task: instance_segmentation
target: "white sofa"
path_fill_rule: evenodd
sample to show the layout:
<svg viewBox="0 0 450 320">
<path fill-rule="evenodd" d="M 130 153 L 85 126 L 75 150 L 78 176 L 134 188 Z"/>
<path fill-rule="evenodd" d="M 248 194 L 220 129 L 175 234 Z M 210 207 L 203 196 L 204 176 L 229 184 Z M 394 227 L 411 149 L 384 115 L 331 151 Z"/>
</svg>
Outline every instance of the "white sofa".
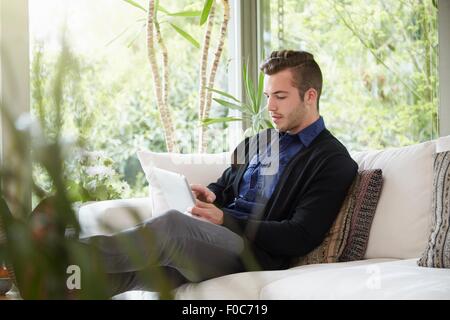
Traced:
<svg viewBox="0 0 450 320">
<path fill-rule="evenodd" d="M 277 271 L 248 272 L 229 275 L 195 284 L 186 284 L 178 288 L 175 295 L 177 299 L 450 299 L 450 269 L 443 269 L 419 267 L 416 262 L 426 247 L 431 224 L 432 180 L 433 175 L 432 156 L 440 142 L 448 143 L 450 137 L 406 147 L 356 153 L 352 154 L 361 169 L 379 168 L 383 170 L 384 184 L 371 229 L 365 259 L 360 261 L 310 265 Z M 136 219 L 143 220 L 151 217 L 151 198 L 134 199 L 105 201 L 83 205 L 79 211 L 79 217 L 84 236 L 115 231 L 134 226 Z M 163 164 L 167 168 L 184 173 L 192 183 L 206 183 L 216 179 L 228 164 L 211 161 L 216 155 L 181 155 L 153 154 L 153 162 Z M 156 296 L 143 293 L 134 293 L 134 295 L 121 295 L 122 298 L 152 298 Z M 128 214 L 130 208 L 137 214 L 134 218 Z M 106 223 L 112 228 L 107 230 L 102 226 Z M 192 163 L 192 157 L 198 159 Z"/>
</svg>

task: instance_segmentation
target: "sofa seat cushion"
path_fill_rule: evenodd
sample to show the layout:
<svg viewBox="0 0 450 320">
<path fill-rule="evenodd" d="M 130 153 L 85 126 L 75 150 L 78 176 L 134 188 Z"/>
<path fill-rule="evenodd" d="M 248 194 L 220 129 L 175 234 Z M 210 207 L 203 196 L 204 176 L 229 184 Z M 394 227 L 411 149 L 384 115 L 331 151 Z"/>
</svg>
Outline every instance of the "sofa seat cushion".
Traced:
<svg viewBox="0 0 450 320">
<path fill-rule="evenodd" d="M 350 265 L 340 268 L 318 269 L 313 272 L 296 274 L 270 283 L 261 290 L 260 299 L 391 299 L 450 299 L 450 269 L 427 268 L 417 266 L 417 259 L 409 259 L 378 263 L 373 263 L 362 265 Z"/>
<path fill-rule="evenodd" d="M 152 217 L 152 209 L 150 197 L 145 198 L 139 198 L 111 200 L 88 203 L 83 205 L 75 211 L 78 215 L 78 219 L 81 229 L 80 238 L 84 238 L 96 235 L 106 235 L 115 233 L 132 227 Z"/>
<path fill-rule="evenodd" d="M 182 285 L 176 290 L 175 295 L 176 299 L 184 300 L 189 299 L 210 300 L 256 300 L 261 298 L 260 293 L 263 288 L 269 284 L 277 281 L 281 279 L 286 279 L 294 276 L 301 275 L 307 278 L 317 272 L 339 269 L 351 266 L 357 266 L 392 261 L 392 259 L 374 259 L 372 260 L 363 260 L 357 261 L 336 263 L 314 264 L 301 266 L 285 270 L 252 272 L 247 272 L 232 274 L 209 280 L 198 283 L 190 283 Z"/>
</svg>

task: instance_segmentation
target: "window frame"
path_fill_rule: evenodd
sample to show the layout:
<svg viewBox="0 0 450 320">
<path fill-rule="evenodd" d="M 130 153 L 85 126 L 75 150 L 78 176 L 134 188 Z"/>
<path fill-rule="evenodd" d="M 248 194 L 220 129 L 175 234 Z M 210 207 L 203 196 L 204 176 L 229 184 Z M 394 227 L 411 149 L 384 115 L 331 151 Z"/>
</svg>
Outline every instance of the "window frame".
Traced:
<svg viewBox="0 0 450 320">
<path fill-rule="evenodd" d="M 447 71 L 450 70 L 450 1 L 438 1 L 438 49 L 439 55 L 438 66 L 439 88 L 438 119 L 439 117 L 439 137 L 450 135 L 450 73 Z"/>
<path fill-rule="evenodd" d="M 438 65 L 438 72 L 439 84 L 438 93 L 439 97 L 438 102 L 438 133 L 439 137 L 450 135 L 450 73 L 445 71 L 450 69 L 450 1 L 437 1 L 438 5 L 438 46 L 439 50 Z M 260 30 L 262 30 L 263 14 L 270 15 L 270 3 L 263 1 L 259 1 L 258 3 L 260 7 L 257 12 L 259 16 L 258 18 Z M 258 38 L 260 42 L 258 46 L 263 47 L 261 31 L 259 31 Z"/>
</svg>

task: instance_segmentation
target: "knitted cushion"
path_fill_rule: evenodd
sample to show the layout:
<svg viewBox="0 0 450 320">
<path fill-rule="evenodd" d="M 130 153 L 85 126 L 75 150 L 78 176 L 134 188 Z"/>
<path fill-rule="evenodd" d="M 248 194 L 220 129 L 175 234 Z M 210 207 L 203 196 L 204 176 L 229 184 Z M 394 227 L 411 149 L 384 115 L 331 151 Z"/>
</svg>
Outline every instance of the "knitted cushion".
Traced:
<svg viewBox="0 0 450 320">
<path fill-rule="evenodd" d="M 348 191 L 347 195 L 333 224 L 323 242 L 311 252 L 295 261 L 294 266 L 321 263 L 331 263 L 341 261 L 346 261 L 359 260 L 363 258 L 366 250 L 370 228 L 373 219 L 380 194 L 382 185 L 382 171 L 379 169 L 367 170 L 359 171 Z"/>
<path fill-rule="evenodd" d="M 350 224 L 348 237 L 345 246 L 341 255 L 338 261 L 351 261 L 363 259 L 366 251 L 369 238 L 370 230 L 380 196 L 383 182 L 382 174 L 382 170 L 378 169 L 374 170 L 360 171 L 360 184 L 353 196 L 354 196 L 355 207 L 351 214 Z"/>
<path fill-rule="evenodd" d="M 433 170 L 434 168 L 433 185 L 432 216 L 432 225 L 427 246 L 422 256 L 418 262 L 418 266 L 441 268 L 450 268 L 450 230 L 449 226 L 450 214 L 450 151 L 435 153 L 433 156 Z"/>
</svg>

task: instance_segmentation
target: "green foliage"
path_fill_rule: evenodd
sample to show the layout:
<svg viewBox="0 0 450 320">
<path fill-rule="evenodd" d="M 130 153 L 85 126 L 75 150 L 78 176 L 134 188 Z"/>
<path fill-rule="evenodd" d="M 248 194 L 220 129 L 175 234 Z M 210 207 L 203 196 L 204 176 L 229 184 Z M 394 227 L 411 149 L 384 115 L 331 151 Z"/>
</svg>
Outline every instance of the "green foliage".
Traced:
<svg viewBox="0 0 450 320">
<path fill-rule="evenodd" d="M 217 89 L 207 87 L 208 90 L 234 101 L 232 102 L 218 98 L 213 98 L 219 105 L 225 108 L 239 111 L 242 115 L 242 117 L 225 117 L 204 119 L 202 123 L 207 126 L 217 123 L 224 123 L 234 121 L 243 121 L 251 123 L 244 133 L 244 136 L 251 136 L 266 128 L 274 128 L 268 116 L 267 108 L 263 105 L 264 73 L 260 71 L 258 77 L 258 83 L 256 88 L 252 80 L 248 75 L 248 66 L 244 63 L 243 72 L 243 78 L 246 95 L 243 102 L 239 100 L 230 94 Z"/>
<path fill-rule="evenodd" d="M 144 149 L 160 152 L 166 152 L 161 122 L 153 94 L 151 71 L 147 61 L 145 34 L 141 32 L 145 11 L 130 6 L 132 12 L 136 11 L 139 17 L 134 24 L 101 44 L 90 44 L 96 48 L 95 54 L 87 54 L 72 46 L 71 61 L 66 67 L 65 82 L 61 95 L 61 136 L 71 141 L 78 141 L 81 147 L 66 159 L 67 178 L 73 182 L 74 190 L 91 190 L 90 197 L 80 194 L 76 199 L 111 199 L 148 196 L 147 182 L 136 156 L 137 150 Z M 197 21 L 202 4 L 201 0 L 181 8 L 178 1 L 164 1 L 164 8 L 159 4 L 161 30 L 165 38 L 170 57 L 170 82 L 171 90 L 169 97 L 181 152 L 189 153 L 196 149 L 198 114 L 198 82 L 193 80 L 199 74 L 199 51 L 188 41 L 180 40 L 178 34 L 170 25 L 173 17 L 188 34 L 197 39 L 201 38 L 201 29 Z M 47 134 L 54 135 L 55 113 L 52 84 L 55 76 L 58 53 L 46 42 L 38 42 L 32 47 L 31 100 L 32 113 L 42 122 Z M 103 157 L 113 159 L 109 167 L 114 173 L 108 183 L 101 177 L 87 177 L 80 160 L 84 153 L 101 153 Z M 211 135 L 216 137 L 208 147 L 208 152 L 222 152 L 228 149 L 226 132 L 227 124 L 222 124 L 211 129 Z M 34 164 L 33 173 L 39 186 L 47 192 L 51 192 L 53 187 L 42 169 Z M 217 83 L 227 89 L 226 63 L 219 66 Z M 90 31 L 98 37 L 104 24 L 109 25 L 109 21 L 98 18 L 98 31 L 94 25 Z M 81 37 L 68 27 L 68 39 L 75 43 Z M 219 117 L 227 116 L 220 110 L 212 114 Z M 133 1 L 144 8 L 144 1 Z M 125 26 L 129 21 L 121 21 Z M 223 58 L 226 62 L 226 53 Z"/>
<path fill-rule="evenodd" d="M 211 10 L 212 5 L 214 0 L 205 0 L 204 6 L 201 14 L 200 21 L 200 25 L 203 25 L 207 20 Z"/>
<path fill-rule="evenodd" d="M 64 172 L 64 148 L 60 136 L 62 123 L 61 108 L 65 78 L 68 68 L 73 62 L 69 48 L 64 44 L 61 53 L 57 58 L 56 68 L 51 86 L 51 99 L 54 109 L 52 115 L 55 122 L 50 130 L 42 130 L 38 124 L 29 119 L 19 126 L 11 113 L 15 106 L 0 106 L 11 141 L 11 147 L 1 168 L 2 187 L 0 215 L 0 226 L 6 237 L 0 243 L 0 259 L 13 266 L 22 297 L 26 299 L 60 299 L 67 298 L 66 269 L 75 258 L 80 267 L 84 269 L 88 278 L 92 271 L 101 271 L 94 256 L 90 256 L 89 250 L 83 249 L 80 244 L 64 237 L 65 226 L 71 226 L 78 236 L 80 227 L 74 213 L 68 192 Z M 51 203 L 54 212 L 42 217 L 30 214 L 27 197 L 29 190 L 27 186 L 31 181 L 31 188 L 42 197 L 41 189 L 32 181 L 24 179 L 18 171 L 14 169 L 14 159 L 19 162 L 22 170 L 26 171 L 31 150 L 32 158 L 46 174 L 50 182 L 54 187 L 54 198 Z M 98 273 L 96 288 L 88 284 L 89 290 L 83 292 L 82 298 L 107 298 L 104 273 Z M 41 109 L 45 106 L 43 96 L 36 93 L 34 97 L 40 100 Z M 5 202 L 12 205 L 10 212 Z M 35 73 L 42 68 L 34 66 Z M 15 193 L 4 192 L 13 188 Z M 70 246 L 74 250 L 67 250 Z"/>
<path fill-rule="evenodd" d="M 107 158 L 100 152 L 85 152 L 80 154 L 77 165 L 73 164 L 70 170 L 71 174 L 68 180 L 69 184 L 69 191 L 72 200 L 81 202 L 92 201 L 97 201 L 110 199 L 129 198 L 130 187 L 113 168 L 114 162 L 111 158 Z"/>
<path fill-rule="evenodd" d="M 158 13 L 160 12 L 164 14 L 163 18 L 168 17 L 199 17 L 202 13 L 197 10 L 188 10 L 176 12 L 171 12 L 164 7 L 160 5 L 158 0 L 155 0 L 155 13 L 154 22 L 160 29 L 160 24 L 158 20 Z M 169 25 L 180 35 L 198 49 L 201 47 L 197 40 L 188 32 L 179 26 L 169 21 Z M 131 0 L 121 0 L 145 12 L 148 12 L 143 6 L 136 2 Z M 208 10 L 206 17 L 207 18 L 209 14 Z"/>
<path fill-rule="evenodd" d="M 371 2 L 356 0 L 351 3 L 320 0 L 312 2 L 284 0 L 284 41 L 277 41 L 278 22 L 275 16 L 270 20 L 271 40 L 265 43 L 265 55 L 277 48 L 298 48 L 312 51 L 321 66 L 324 76 L 324 85 L 320 106 L 328 128 L 352 150 L 362 150 L 407 145 L 437 137 L 437 46 L 436 11 L 429 1 L 422 2 L 382 0 Z M 89 178 L 84 174 L 79 160 L 81 152 L 99 152 L 113 161 L 109 167 L 115 172 L 108 192 L 99 192 L 104 198 L 116 198 L 123 185 L 126 191 L 118 197 L 145 196 L 147 183 L 137 160 L 136 151 L 147 148 L 157 152 L 166 152 L 161 124 L 153 95 L 151 74 L 146 55 L 145 34 L 140 32 L 146 11 L 132 7 L 140 16 L 133 26 L 114 36 L 115 40 L 98 47 L 95 54 L 87 54 L 74 51 L 64 74 L 66 84 L 61 91 L 61 115 L 55 113 L 52 82 L 63 74 L 56 75 L 57 55 L 44 43 L 32 47 L 32 110 L 50 136 L 57 137 L 55 122 L 61 122 L 61 136 L 82 143 L 79 152 L 66 159 L 68 177 L 77 184 L 88 186 Z M 198 20 L 209 1 L 198 1 L 184 6 L 176 1 L 164 1 L 164 6 L 158 5 L 161 26 L 172 61 L 169 97 L 181 152 L 187 153 L 196 151 L 198 116 L 198 51 L 189 41 L 184 41 L 169 23 L 174 22 L 195 39 L 200 39 L 202 35 Z M 228 89 L 226 56 L 220 65 L 217 89 L 208 88 L 216 94 L 210 116 L 205 122 L 213 139 L 208 147 L 208 152 L 221 152 L 228 149 L 225 132 L 229 121 L 243 121 L 249 124 L 246 136 L 271 125 L 264 110 L 264 98 L 258 93 L 262 86 L 245 80 L 246 94 L 242 102 L 226 93 Z M 52 187 L 45 173 L 35 165 L 34 174 L 41 188 L 51 193 Z M 230 109 L 243 111 L 242 116 L 231 116 Z M 264 1 L 265 6 L 268 2 L 275 9 L 279 1 Z M 98 176 L 94 185 L 101 185 L 105 182 Z M 77 39 L 80 35 L 71 33 L 69 39 Z M 135 1 L 144 9 L 145 1 Z"/>
<path fill-rule="evenodd" d="M 184 38 L 188 41 L 195 47 L 198 49 L 200 49 L 200 44 L 188 33 L 178 26 L 172 23 L 170 23 L 170 24 L 177 33 L 178 33 Z"/>
<path fill-rule="evenodd" d="M 431 0 L 423 1 L 404 0 L 400 1 L 388 0 L 369 1 L 365 0 L 344 1 L 332 0 L 303 1 L 291 0 L 284 0 L 284 17 L 280 20 L 277 15 L 278 0 L 264 0 L 265 16 L 272 18 L 266 22 L 266 34 L 271 34 L 264 43 L 266 55 L 277 48 L 290 48 L 306 50 L 312 52 L 321 67 L 324 78 L 323 92 L 320 101 L 320 110 L 325 119 L 327 127 L 352 150 L 365 150 L 408 145 L 436 138 L 438 134 L 437 119 L 438 102 L 437 59 L 438 55 L 437 20 L 437 11 Z"/>
<path fill-rule="evenodd" d="M 13 106 L 0 106 L 10 146 L 0 169 L 0 177 L 2 181 L 2 190 L 0 200 L 0 261 L 11 267 L 15 274 L 18 288 L 23 299 L 109 299 L 113 293 L 105 265 L 94 239 L 87 245 L 79 241 L 81 229 L 75 209 L 77 197 L 84 196 L 103 198 L 108 197 L 110 183 L 115 180 L 115 173 L 111 168 L 115 162 L 103 154 L 84 151 L 83 144 L 89 141 L 81 139 L 70 141 L 64 135 L 69 119 L 63 109 L 72 106 L 73 101 L 65 98 L 65 91 L 76 84 L 69 81 L 69 74 L 74 73 L 74 57 L 64 41 L 61 54 L 56 57 L 56 70 L 48 69 L 49 74 L 55 75 L 48 88 L 52 95 L 39 95 L 37 91 L 33 94 L 34 99 L 40 99 L 38 113 L 45 116 L 38 121 L 24 114 L 16 120 L 12 114 Z M 142 281 L 146 284 L 154 283 L 162 299 L 172 298 L 171 288 L 166 278 L 156 267 L 151 273 L 143 270 Z M 143 257 L 132 244 L 118 236 L 118 244 L 136 266 L 148 263 L 155 265 L 155 261 L 143 261 Z M 44 180 L 24 178 L 23 173 L 28 173 L 30 151 L 36 171 L 45 176 Z M 74 184 L 73 170 L 69 167 L 78 162 L 86 176 L 77 187 Z M 38 200 L 43 200 L 32 213 L 28 205 L 30 188 L 33 190 Z M 80 287 L 70 288 L 71 267 L 77 267 Z M 141 230 L 139 236 L 143 236 L 151 251 L 154 241 L 153 234 L 147 230 Z M 52 190 L 51 198 L 42 190 L 40 184 L 44 181 Z M 35 88 L 45 88 L 41 78 L 35 77 L 34 82 Z M 39 74 L 47 69 L 35 64 L 32 71 Z M 140 221 L 136 212 L 130 211 L 129 214 L 136 224 Z M 46 105 L 44 97 L 51 101 L 49 108 L 42 112 Z M 60 120 L 52 124 L 46 116 Z M 77 155 L 81 155 L 74 163 L 71 159 Z M 105 230 L 112 231 L 108 225 L 104 223 Z M 41 123 L 50 125 L 41 127 Z"/>
<path fill-rule="evenodd" d="M 117 171 L 113 160 L 100 152 L 88 151 L 85 146 L 92 146 L 92 138 L 96 131 L 95 124 L 98 113 L 86 103 L 85 93 L 82 87 L 83 77 L 89 76 L 92 71 L 87 68 L 83 68 L 82 64 L 71 55 L 67 56 L 64 72 L 68 85 L 59 89 L 61 92 L 57 101 L 49 102 L 51 95 L 50 91 L 55 87 L 55 83 L 62 82 L 61 77 L 56 74 L 52 82 L 43 74 L 49 74 L 48 66 L 42 63 L 43 55 L 42 50 L 36 50 L 36 57 L 33 61 L 32 70 L 32 94 L 34 105 L 33 111 L 44 131 L 43 134 L 54 141 L 59 141 L 60 132 L 63 128 L 64 139 L 73 140 L 79 142 L 80 148 L 70 148 L 71 155 L 65 162 L 65 172 L 70 194 L 73 201 L 88 201 L 113 199 L 130 196 L 130 188 Z M 44 170 L 35 162 L 33 169 L 33 175 L 41 189 L 48 194 L 53 194 L 55 188 Z M 56 106 L 61 105 L 60 111 Z M 102 95 L 100 99 L 105 99 Z"/>
<path fill-rule="evenodd" d="M 139 9 L 145 11 L 143 12 L 147 12 L 147 11 L 143 6 L 136 2 L 132 0 L 122 0 L 124 1 Z"/>
</svg>

